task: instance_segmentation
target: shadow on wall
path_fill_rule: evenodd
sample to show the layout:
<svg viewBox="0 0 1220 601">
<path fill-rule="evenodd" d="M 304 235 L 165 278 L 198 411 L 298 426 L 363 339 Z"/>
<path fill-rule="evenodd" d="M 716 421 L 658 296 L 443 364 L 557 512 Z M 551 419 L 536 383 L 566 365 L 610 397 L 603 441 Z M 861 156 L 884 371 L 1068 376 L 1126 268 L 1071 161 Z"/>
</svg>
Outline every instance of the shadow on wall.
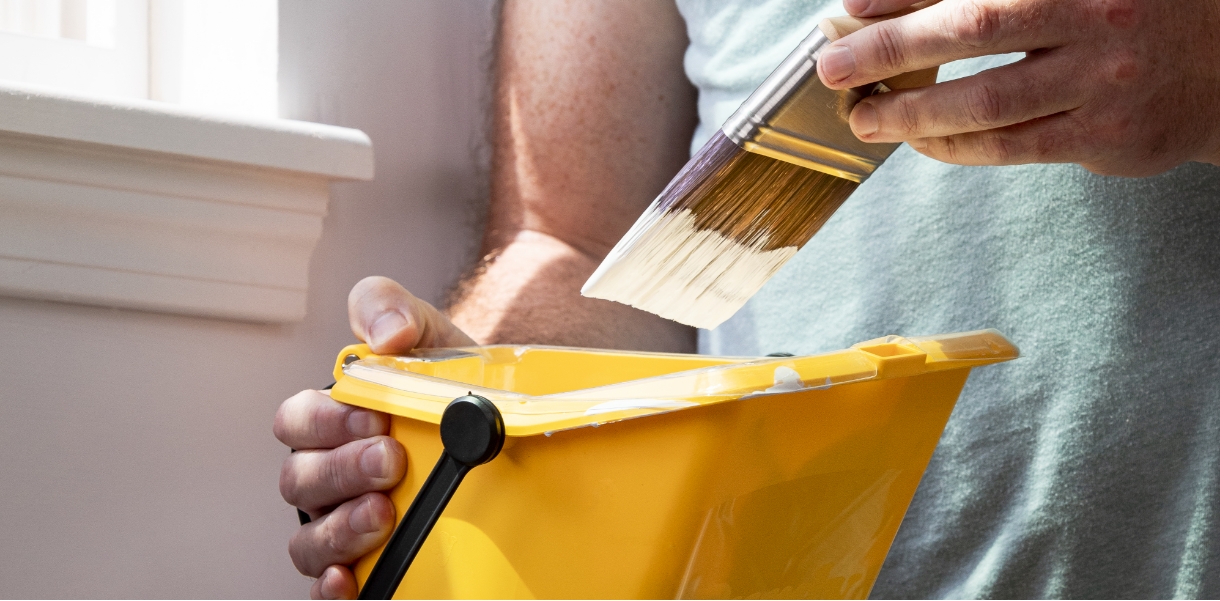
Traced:
<svg viewBox="0 0 1220 601">
<path fill-rule="evenodd" d="M 478 248 L 486 197 L 489 150 L 485 135 L 491 90 L 486 76 L 490 71 L 493 2 L 424 2 L 401 4 L 367 0 L 353 3 L 327 2 L 291 3 L 281 7 L 280 103 L 283 117 L 361 128 L 372 137 L 377 156 L 375 189 L 398 189 L 395 193 L 337 197 L 332 204 L 332 215 L 341 220 L 343 211 L 371 211 L 377 216 L 366 225 L 380 229 L 368 232 L 367 240 L 379 244 L 396 240 L 402 247 L 398 257 L 411 268 L 380 275 L 393 276 L 423 299 L 440 301 L 428 278 L 409 277 L 429 273 L 443 278 L 473 261 Z M 375 131 L 366 124 L 379 123 Z"/>
</svg>

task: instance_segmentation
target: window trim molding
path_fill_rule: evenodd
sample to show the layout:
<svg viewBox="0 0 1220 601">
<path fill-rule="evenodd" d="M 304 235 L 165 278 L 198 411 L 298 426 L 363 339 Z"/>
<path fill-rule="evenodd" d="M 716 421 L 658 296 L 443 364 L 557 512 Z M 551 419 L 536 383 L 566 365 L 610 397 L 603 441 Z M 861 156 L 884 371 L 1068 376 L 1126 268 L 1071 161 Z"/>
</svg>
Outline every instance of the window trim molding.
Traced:
<svg viewBox="0 0 1220 601">
<path fill-rule="evenodd" d="M 24 84 L 0 83 L 0 295 L 261 322 L 295 322 L 305 317 L 309 259 L 321 234 L 332 182 L 373 179 L 372 141 L 360 130 L 297 121 L 213 115 L 148 100 L 93 97 Z"/>
</svg>

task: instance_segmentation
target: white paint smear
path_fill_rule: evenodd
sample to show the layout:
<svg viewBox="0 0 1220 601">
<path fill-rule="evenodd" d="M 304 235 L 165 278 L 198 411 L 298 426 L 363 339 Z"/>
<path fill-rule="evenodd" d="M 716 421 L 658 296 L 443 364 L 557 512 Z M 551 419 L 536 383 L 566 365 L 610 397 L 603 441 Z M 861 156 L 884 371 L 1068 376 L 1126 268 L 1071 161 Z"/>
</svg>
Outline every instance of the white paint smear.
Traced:
<svg viewBox="0 0 1220 601">
<path fill-rule="evenodd" d="M 608 401 L 592 406 L 585 411 L 585 415 L 597 415 L 616 411 L 640 409 L 665 409 L 669 410 L 697 406 L 697 402 L 660 399 L 622 399 L 620 400 Z"/>
<path fill-rule="evenodd" d="M 780 366 L 775 369 L 774 376 L 774 384 L 763 392 L 766 393 L 774 393 L 793 392 L 801 390 L 805 388 L 804 384 L 797 372 L 791 368 L 784 366 Z"/>
</svg>

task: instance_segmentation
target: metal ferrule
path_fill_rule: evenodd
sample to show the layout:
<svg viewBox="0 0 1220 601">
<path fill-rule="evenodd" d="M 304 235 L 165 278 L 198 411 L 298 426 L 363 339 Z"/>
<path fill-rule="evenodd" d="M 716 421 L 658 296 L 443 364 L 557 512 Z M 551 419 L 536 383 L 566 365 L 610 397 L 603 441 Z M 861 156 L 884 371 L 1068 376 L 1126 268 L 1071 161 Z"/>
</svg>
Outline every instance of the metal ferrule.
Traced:
<svg viewBox="0 0 1220 601">
<path fill-rule="evenodd" d="M 883 83 L 877 83 L 842 91 L 832 90 L 823 85 L 817 75 L 817 60 L 829 40 L 817 27 L 747 99 L 722 127 L 724 134 L 742 149 L 861 183 L 899 146 L 895 143 L 868 143 L 860 141 L 851 131 L 848 121 L 851 109 L 863 97 L 890 90 Z"/>
</svg>

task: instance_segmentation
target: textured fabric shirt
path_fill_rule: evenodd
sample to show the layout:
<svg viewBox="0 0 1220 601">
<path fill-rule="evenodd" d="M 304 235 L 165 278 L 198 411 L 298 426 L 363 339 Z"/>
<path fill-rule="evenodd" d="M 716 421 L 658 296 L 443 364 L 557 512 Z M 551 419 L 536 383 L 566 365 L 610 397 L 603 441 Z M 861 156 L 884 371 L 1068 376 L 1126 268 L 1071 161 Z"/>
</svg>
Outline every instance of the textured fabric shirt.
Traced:
<svg viewBox="0 0 1220 601">
<path fill-rule="evenodd" d="M 1220 168 L 1189 163 L 1161 176 L 1141 179 L 1098 177 L 1077 166 L 959 167 L 924 158 L 904 145 L 857 191 L 804 249 L 739 313 L 716 330 L 700 332 L 700 352 L 735 355 L 826 352 L 888 334 L 917 335 L 997 328 L 1022 348 L 1020 360 L 978 369 L 970 376 L 873 590 L 874 597 L 1220 597 L 1220 231 Z M 678 0 L 691 39 L 684 66 L 699 91 L 700 125 L 691 148 L 698 148 L 822 17 L 843 12 L 838 0 Z M 1010 55 L 954 63 L 942 69 L 941 80 L 963 76 L 1019 58 Z"/>
</svg>

